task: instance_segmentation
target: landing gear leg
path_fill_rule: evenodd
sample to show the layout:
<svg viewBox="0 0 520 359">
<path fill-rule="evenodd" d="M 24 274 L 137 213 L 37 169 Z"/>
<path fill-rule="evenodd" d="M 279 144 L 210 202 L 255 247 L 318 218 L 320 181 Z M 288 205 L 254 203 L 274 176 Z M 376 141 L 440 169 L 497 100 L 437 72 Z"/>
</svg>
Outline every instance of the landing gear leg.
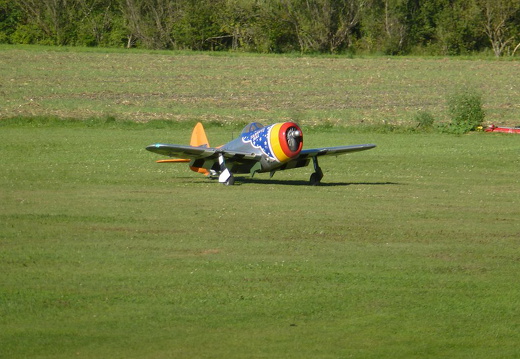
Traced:
<svg viewBox="0 0 520 359">
<path fill-rule="evenodd" d="M 319 185 L 323 177 L 323 173 L 320 167 L 319 166 L 317 157 L 313 157 L 313 163 L 315 172 L 311 175 L 310 180 L 310 184 L 314 186 Z"/>
<path fill-rule="evenodd" d="M 233 185 L 234 183 L 234 178 L 229 169 L 225 166 L 225 162 L 224 157 L 221 153 L 219 156 L 220 173 L 219 178 L 219 182 L 224 184 L 227 185 Z"/>
</svg>

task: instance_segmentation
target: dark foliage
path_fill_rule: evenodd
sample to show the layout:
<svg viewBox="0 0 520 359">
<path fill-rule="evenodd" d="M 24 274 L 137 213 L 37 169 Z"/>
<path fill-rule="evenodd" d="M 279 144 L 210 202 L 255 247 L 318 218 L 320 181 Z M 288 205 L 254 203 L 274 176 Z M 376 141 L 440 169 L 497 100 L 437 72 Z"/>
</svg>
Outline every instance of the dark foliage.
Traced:
<svg viewBox="0 0 520 359">
<path fill-rule="evenodd" d="M 491 51 L 497 56 L 514 55 L 520 44 L 520 0 L 348 0 L 77 0 L 0 0 L 0 43 L 69 45 L 119 47 L 138 47 L 150 49 L 237 50 L 256 52 L 347 53 L 363 53 L 452 55 Z"/>
</svg>

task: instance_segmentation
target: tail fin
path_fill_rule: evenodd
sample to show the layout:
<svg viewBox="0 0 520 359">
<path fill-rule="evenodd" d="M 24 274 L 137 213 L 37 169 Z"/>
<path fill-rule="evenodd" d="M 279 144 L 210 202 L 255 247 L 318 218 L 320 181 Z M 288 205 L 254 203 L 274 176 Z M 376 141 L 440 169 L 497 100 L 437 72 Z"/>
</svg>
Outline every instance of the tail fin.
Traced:
<svg viewBox="0 0 520 359">
<path fill-rule="evenodd" d="M 191 146 L 200 147 L 209 147 L 209 143 L 202 123 L 198 122 L 195 126 L 192 132 L 190 144 Z M 208 176 L 211 173 L 207 169 L 198 167 L 194 167 L 190 166 L 191 170 Z"/>
<path fill-rule="evenodd" d="M 191 146 L 200 147 L 209 147 L 209 142 L 208 140 L 203 126 L 202 123 L 198 122 L 194 128 L 192 132 L 190 144 Z"/>
</svg>

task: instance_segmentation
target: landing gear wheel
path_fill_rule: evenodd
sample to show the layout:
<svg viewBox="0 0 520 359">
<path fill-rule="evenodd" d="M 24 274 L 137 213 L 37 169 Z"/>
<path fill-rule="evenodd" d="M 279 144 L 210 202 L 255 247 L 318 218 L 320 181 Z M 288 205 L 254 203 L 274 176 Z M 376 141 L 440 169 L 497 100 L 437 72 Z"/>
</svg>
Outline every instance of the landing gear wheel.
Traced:
<svg viewBox="0 0 520 359">
<path fill-rule="evenodd" d="M 317 173 L 312 173 L 310 177 L 310 185 L 312 186 L 316 186 L 320 184 L 320 180 Z"/>
<path fill-rule="evenodd" d="M 323 173 L 320 167 L 319 166 L 317 157 L 313 157 L 313 164 L 315 172 L 311 175 L 310 180 L 310 185 L 315 186 L 319 185 L 323 177 Z"/>
<path fill-rule="evenodd" d="M 234 185 L 235 181 L 234 176 L 230 176 L 226 182 L 224 182 L 224 185 L 229 186 L 230 186 Z"/>
<path fill-rule="evenodd" d="M 311 175 L 310 178 L 310 185 L 315 186 L 320 185 L 321 181 L 321 180 L 323 177 L 323 175 L 321 171 L 320 172 L 316 172 Z"/>
</svg>

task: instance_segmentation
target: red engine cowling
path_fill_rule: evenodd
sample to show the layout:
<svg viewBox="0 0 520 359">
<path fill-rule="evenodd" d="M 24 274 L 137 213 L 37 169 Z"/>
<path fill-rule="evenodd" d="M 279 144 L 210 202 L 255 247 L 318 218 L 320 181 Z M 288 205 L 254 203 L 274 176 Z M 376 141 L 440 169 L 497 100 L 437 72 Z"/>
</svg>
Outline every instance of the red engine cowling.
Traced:
<svg viewBox="0 0 520 359">
<path fill-rule="evenodd" d="M 303 147 L 303 132 L 297 124 L 293 122 L 286 122 L 282 123 L 279 123 L 269 126 L 269 147 L 274 158 L 279 162 L 283 163 L 298 155 Z"/>
</svg>

